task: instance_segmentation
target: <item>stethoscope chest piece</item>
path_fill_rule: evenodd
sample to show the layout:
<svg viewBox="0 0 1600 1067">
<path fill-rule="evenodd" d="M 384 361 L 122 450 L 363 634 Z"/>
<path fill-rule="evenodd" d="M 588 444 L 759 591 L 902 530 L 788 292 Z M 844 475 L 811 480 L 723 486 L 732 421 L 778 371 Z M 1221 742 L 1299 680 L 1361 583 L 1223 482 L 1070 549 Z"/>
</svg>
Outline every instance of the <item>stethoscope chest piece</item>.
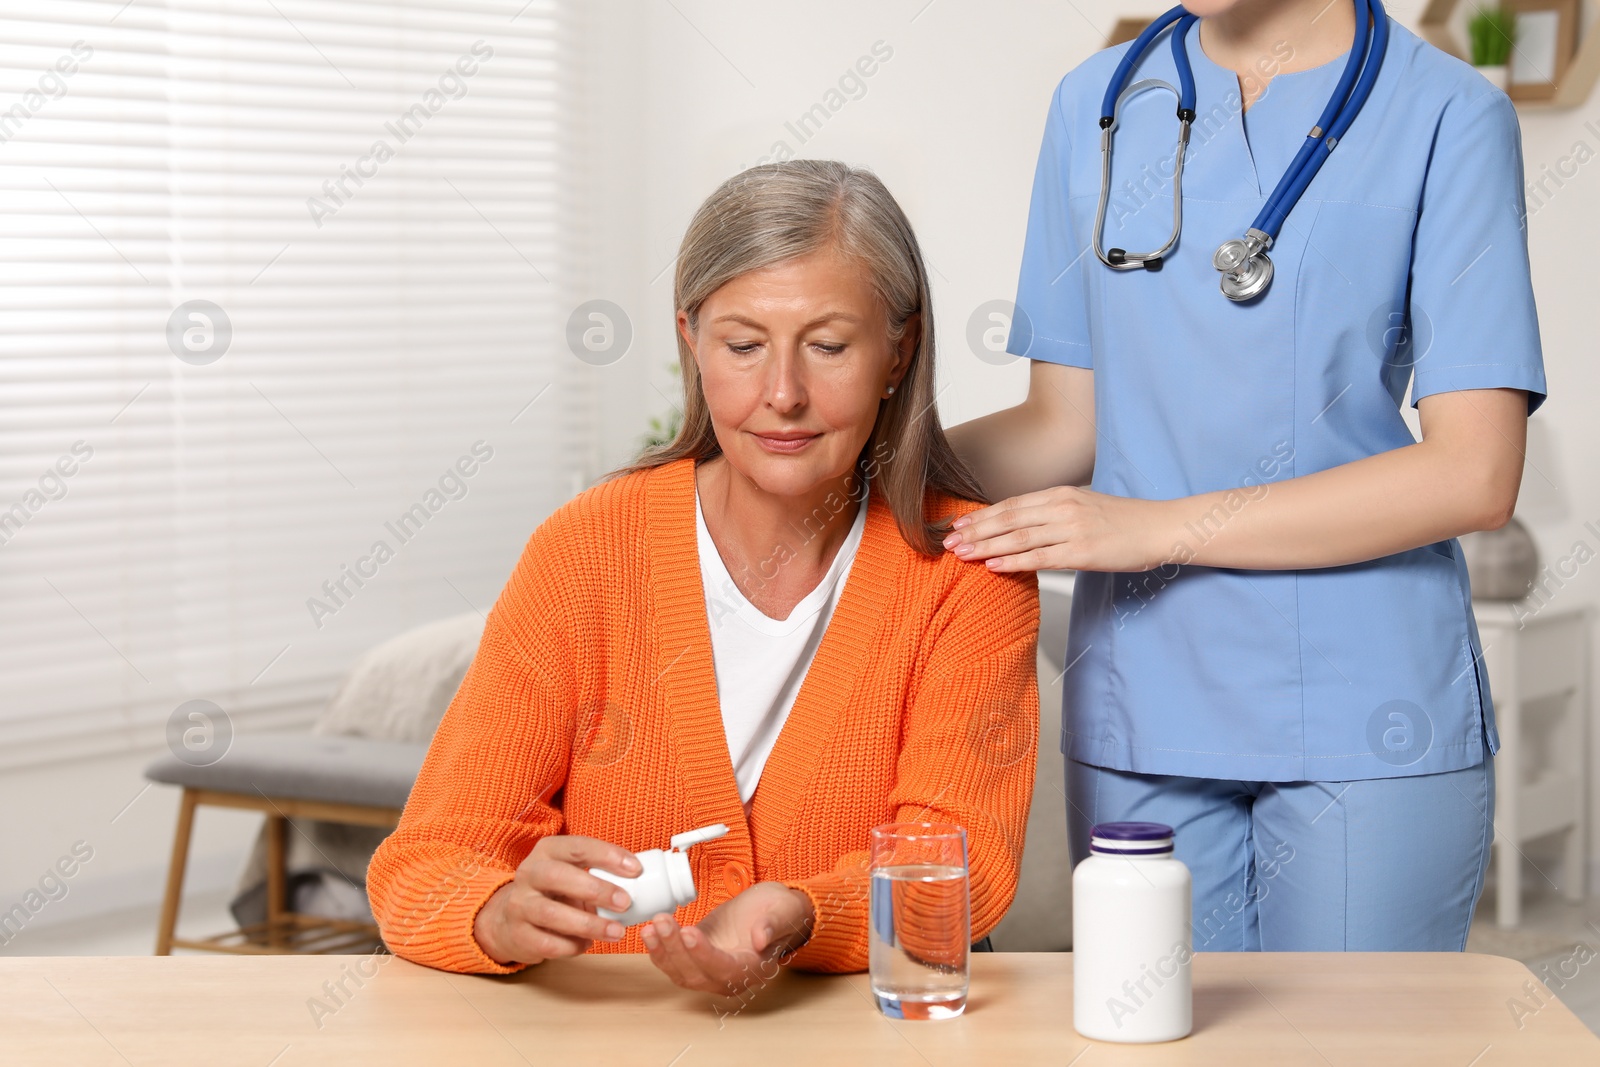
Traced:
<svg viewBox="0 0 1600 1067">
<path fill-rule="evenodd" d="M 1222 274 L 1220 289 L 1232 301 L 1250 300 L 1265 291 L 1273 278 L 1274 267 L 1266 252 L 1272 242 L 1270 235 L 1251 227 L 1243 238 L 1226 241 L 1214 253 L 1213 264 Z"/>
</svg>

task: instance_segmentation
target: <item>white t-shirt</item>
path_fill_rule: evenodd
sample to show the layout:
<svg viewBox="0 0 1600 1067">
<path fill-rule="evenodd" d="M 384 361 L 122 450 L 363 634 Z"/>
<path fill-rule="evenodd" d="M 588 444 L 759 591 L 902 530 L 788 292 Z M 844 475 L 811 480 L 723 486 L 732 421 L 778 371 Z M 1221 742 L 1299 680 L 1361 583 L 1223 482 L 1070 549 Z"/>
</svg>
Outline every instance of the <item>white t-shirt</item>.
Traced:
<svg viewBox="0 0 1600 1067">
<path fill-rule="evenodd" d="M 714 667 L 721 714 L 740 795 L 747 812 L 764 765 L 789 714 L 839 598 L 864 531 L 867 503 L 861 500 L 851 528 L 822 581 L 781 620 L 771 618 L 752 605 L 735 584 L 707 529 L 697 490 L 695 501 L 699 560 L 713 650 Z"/>
</svg>

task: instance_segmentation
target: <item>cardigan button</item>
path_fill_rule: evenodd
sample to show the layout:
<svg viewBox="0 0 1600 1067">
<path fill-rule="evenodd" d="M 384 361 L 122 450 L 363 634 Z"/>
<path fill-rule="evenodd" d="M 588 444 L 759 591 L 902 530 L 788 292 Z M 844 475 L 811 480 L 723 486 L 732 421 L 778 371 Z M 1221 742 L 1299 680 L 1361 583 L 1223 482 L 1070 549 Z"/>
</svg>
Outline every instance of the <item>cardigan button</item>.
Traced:
<svg viewBox="0 0 1600 1067">
<path fill-rule="evenodd" d="M 749 888 L 752 883 L 751 873 L 748 867 L 740 861 L 734 860 L 726 864 L 723 869 L 723 880 L 730 896 L 735 896 Z"/>
</svg>

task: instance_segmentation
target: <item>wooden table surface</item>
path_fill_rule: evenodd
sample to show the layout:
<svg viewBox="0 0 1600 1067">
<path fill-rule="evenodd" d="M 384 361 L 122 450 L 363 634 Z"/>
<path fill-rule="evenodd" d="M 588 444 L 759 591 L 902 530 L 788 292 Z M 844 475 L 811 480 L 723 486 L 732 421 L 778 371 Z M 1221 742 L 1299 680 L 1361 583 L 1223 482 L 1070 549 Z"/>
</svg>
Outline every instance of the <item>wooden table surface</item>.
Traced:
<svg viewBox="0 0 1600 1067">
<path fill-rule="evenodd" d="M 1193 962 L 1195 1032 L 1182 1041 L 1146 1046 L 1092 1043 L 1072 1030 L 1070 954 L 973 954 L 972 991 L 964 1017 L 938 1022 L 895 1022 L 880 1016 L 871 1003 L 867 976 L 779 975 L 744 999 L 719 1000 L 673 988 L 643 957 L 599 955 L 545 964 L 508 977 L 454 976 L 385 956 L 0 957 L 0 1065 L 286 1067 L 324 1063 L 352 1067 L 572 1065 L 670 1067 L 783 1064 L 936 1067 L 948 1064 L 1180 1064 L 1317 1065 L 1436 1064 L 1454 1066 L 1600 1064 L 1600 1042 L 1518 962 L 1496 956 L 1440 953 L 1200 953 Z"/>
</svg>

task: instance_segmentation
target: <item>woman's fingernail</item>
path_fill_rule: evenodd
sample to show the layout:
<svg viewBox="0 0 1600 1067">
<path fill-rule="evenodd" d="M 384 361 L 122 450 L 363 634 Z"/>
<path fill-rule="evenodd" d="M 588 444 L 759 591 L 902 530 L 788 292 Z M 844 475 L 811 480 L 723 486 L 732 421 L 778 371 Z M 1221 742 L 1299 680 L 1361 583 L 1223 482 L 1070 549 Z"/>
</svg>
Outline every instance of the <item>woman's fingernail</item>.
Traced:
<svg viewBox="0 0 1600 1067">
<path fill-rule="evenodd" d="M 625 869 L 630 872 L 637 873 L 642 870 L 642 865 L 636 856 L 630 855 L 622 862 Z"/>
<path fill-rule="evenodd" d="M 969 519 L 965 516 L 964 516 L 953 519 L 952 528 L 959 529 L 969 524 Z"/>
<path fill-rule="evenodd" d="M 629 900 L 626 894 L 619 890 L 613 893 L 611 897 L 611 901 L 614 908 L 620 910 L 626 909 L 629 905 Z"/>
<path fill-rule="evenodd" d="M 975 550 L 975 546 L 968 544 L 962 544 L 953 549 L 954 554 L 964 558 L 971 555 Z"/>
<path fill-rule="evenodd" d="M 613 940 L 620 940 L 625 930 L 619 922 L 612 922 L 607 925 L 606 930 L 607 936 Z"/>
<path fill-rule="evenodd" d="M 961 543 L 961 537 L 957 534 L 951 534 L 945 538 L 942 543 L 945 548 L 952 548 Z"/>
</svg>

